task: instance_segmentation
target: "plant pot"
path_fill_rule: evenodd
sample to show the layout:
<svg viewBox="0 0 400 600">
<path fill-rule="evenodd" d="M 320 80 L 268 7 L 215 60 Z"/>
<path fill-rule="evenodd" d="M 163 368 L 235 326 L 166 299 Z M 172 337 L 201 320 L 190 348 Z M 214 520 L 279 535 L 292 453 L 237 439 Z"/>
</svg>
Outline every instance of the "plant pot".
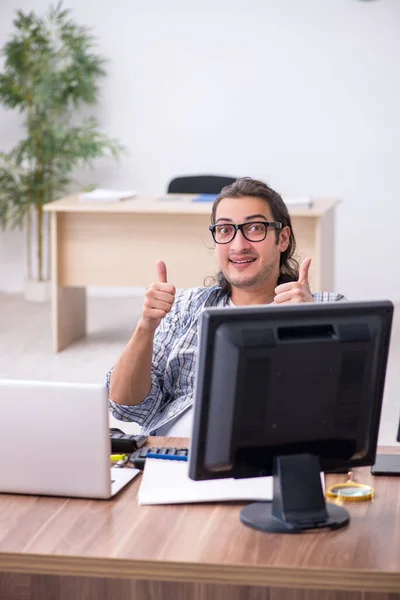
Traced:
<svg viewBox="0 0 400 600">
<path fill-rule="evenodd" d="M 26 279 L 24 283 L 24 292 L 25 300 L 33 302 L 46 302 L 50 300 L 51 296 L 51 285 L 50 281 L 39 281 L 31 279 Z"/>
</svg>

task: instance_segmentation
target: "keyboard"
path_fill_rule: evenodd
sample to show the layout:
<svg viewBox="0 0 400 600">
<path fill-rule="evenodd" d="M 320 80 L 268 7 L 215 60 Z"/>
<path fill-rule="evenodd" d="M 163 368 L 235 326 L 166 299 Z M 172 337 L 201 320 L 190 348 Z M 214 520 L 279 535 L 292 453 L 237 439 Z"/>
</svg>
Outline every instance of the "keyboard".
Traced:
<svg viewBox="0 0 400 600">
<path fill-rule="evenodd" d="M 147 458 L 152 458 L 168 460 L 188 461 L 189 448 L 154 447 L 143 447 L 133 452 L 130 458 L 130 462 L 138 469 L 143 469 Z"/>
</svg>

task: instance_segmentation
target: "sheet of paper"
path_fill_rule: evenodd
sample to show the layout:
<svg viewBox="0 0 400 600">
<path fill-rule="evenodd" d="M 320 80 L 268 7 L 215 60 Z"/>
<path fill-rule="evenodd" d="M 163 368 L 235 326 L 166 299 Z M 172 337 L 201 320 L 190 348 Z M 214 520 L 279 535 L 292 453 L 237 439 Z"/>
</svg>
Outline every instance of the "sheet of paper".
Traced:
<svg viewBox="0 0 400 600">
<path fill-rule="evenodd" d="M 102 202 L 117 202 L 126 199 L 134 197 L 137 193 L 133 190 L 113 190 L 107 189 L 97 188 L 89 192 L 79 194 L 79 200 L 85 202 L 85 201 Z"/>
<path fill-rule="evenodd" d="M 149 458 L 146 462 L 141 484 L 138 494 L 138 504 L 160 504 L 206 502 L 229 500 L 270 500 L 272 496 L 272 477 L 241 479 L 224 479 L 205 481 L 194 481 L 188 477 L 188 461 L 178 461 Z"/>
<path fill-rule="evenodd" d="M 288 207 L 303 207 L 312 208 L 313 204 L 313 203 L 310 197 L 293 197 L 285 198 L 287 197 L 283 198 L 283 199 L 285 203 Z"/>
<path fill-rule="evenodd" d="M 204 481 L 194 481 L 188 477 L 188 461 L 179 461 L 147 458 L 138 495 L 138 503 L 142 505 L 149 504 L 171 504 L 205 502 L 213 502 L 243 500 L 257 501 L 272 500 L 273 482 L 272 477 L 262 477 L 239 479 L 232 478 Z M 324 490 L 324 475 L 321 473 L 321 479 Z"/>
</svg>

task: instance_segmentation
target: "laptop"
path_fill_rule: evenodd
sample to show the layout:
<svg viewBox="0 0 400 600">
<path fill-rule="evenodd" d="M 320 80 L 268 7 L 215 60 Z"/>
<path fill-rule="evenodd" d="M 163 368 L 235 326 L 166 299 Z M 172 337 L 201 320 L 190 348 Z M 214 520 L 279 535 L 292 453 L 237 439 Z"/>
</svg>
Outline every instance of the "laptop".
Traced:
<svg viewBox="0 0 400 600">
<path fill-rule="evenodd" d="M 108 394 L 105 385 L 74 383 L 10 380 L 0 379 L 0 421 L 2 430 L 0 436 L 0 492 L 41 495 L 106 499 L 115 495 L 140 472 L 136 469 L 111 467 L 110 458 L 111 447 L 109 429 Z"/>
</svg>

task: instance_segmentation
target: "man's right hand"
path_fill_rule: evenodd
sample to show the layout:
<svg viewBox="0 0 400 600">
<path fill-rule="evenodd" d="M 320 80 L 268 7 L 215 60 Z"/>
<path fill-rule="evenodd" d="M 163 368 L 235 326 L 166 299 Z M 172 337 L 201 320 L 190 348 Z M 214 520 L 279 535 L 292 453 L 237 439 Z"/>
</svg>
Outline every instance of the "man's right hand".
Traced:
<svg viewBox="0 0 400 600">
<path fill-rule="evenodd" d="M 146 291 L 144 303 L 142 311 L 142 315 L 139 322 L 141 328 L 154 332 L 159 325 L 161 321 L 172 308 L 175 298 L 176 290 L 174 286 L 167 283 L 167 270 L 164 261 L 157 261 L 156 267 L 157 269 L 157 281 L 152 283 Z"/>
</svg>

